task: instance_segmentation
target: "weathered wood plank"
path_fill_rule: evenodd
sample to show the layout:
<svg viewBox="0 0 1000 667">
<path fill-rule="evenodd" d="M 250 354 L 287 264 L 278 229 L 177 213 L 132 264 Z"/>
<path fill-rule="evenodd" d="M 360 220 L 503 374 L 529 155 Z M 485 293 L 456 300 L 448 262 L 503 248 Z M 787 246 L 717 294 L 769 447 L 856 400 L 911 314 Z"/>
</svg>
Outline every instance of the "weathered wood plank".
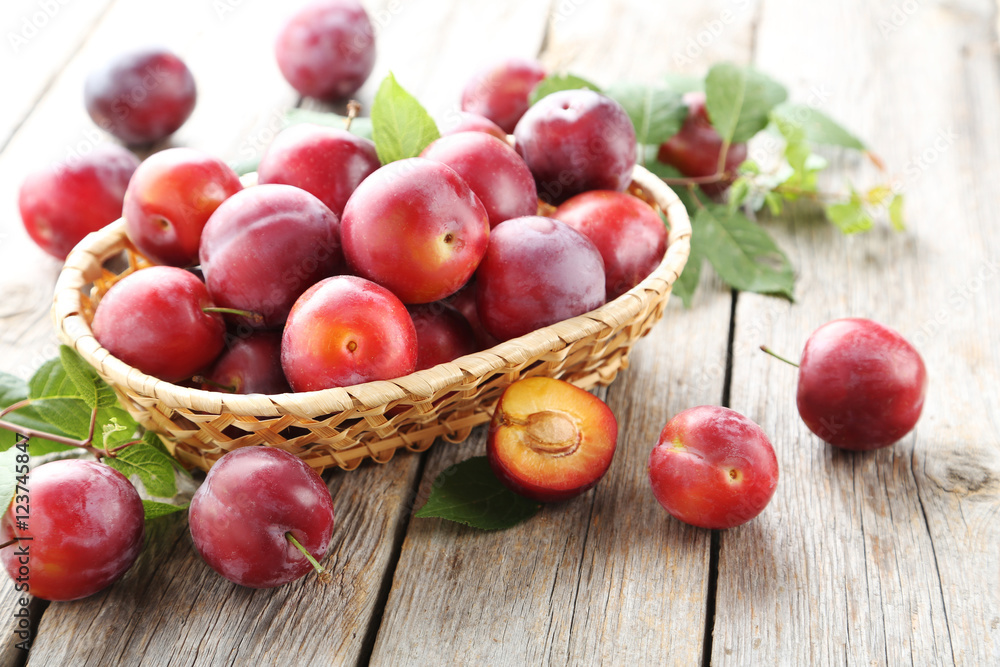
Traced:
<svg viewBox="0 0 1000 667">
<path fill-rule="evenodd" d="M 530 521 L 498 534 L 479 532 L 442 521 L 414 519 L 408 531 L 373 656 L 375 663 L 408 663 L 419 659 L 448 664 L 596 664 L 600 663 L 699 664 L 706 616 L 711 534 L 671 520 L 651 496 L 645 469 L 647 457 L 665 422 L 677 411 L 698 404 L 719 402 L 722 397 L 731 300 L 729 292 L 706 273 L 693 309 L 687 312 L 673 302 L 664 321 L 636 346 L 631 367 L 603 394 L 619 419 L 620 437 L 615 463 L 596 489 L 566 503 L 549 506 Z M 653 81 L 674 63 L 674 47 L 727 4 L 637 3 L 553 3 L 543 62 L 606 83 L 621 79 Z M 437 475 L 450 464 L 484 453 L 483 429 L 461 447 L 432 449 L 418 498 L 425 499 Z M 734 44 L 718 46 L 733 59 L 746 59 L 750 52 Z M 733 29 L 749 36 L 752 12 L 748 12 Z"/>
<path fill-rule="evenodd" d="M 4 43 L 0 47 L 0 69 L 4 74 L 5 98 L 0 110 L 0 148 L 4 145 L 63 67 L 83 42 L 88 34 L 114 0 L 93 0 L 86 2 L 69 2 L 57 0 L 6 0 L 0 20 L 0 35 Z"/>
<path fill-rule="evenodd" d="M 745 293 L 738 298 L 731 405 L 760 423 L 773 438 L 782 469 L 776 499 L 757 521 L 723 534 L 712 660 L 718 664 L 991 664 L 1000 656 L 1000 571 L 997 566 L 1000 447 L 996 434 L 997 302 L 987 286 L 996 275 L 1000 235 L 989 212 L 996 208 L 998 90 L 993 3 L 921 4 L 904 13 L 899 2 L 818 4 L 768 2 L 759 25 L 755 64 L 789 82 L 797 100 L 817 104 L 872 141 L 906 194 L 910 228 L 904 235 L 882 230 L 846 239 L 829 225 L 803 217 L 770 226 L 800 273 L 796 306 Z M 795 409 L 796 372 L 754 350 L 763 342 L 795 358 L 815 327 L 843 315 L 869 317 L 895 327 L 919 347 L 929 368 L 930 387 L 924 414 L 915 431 L 891 448 L 863 455 L 834 451 L 805 429 Z M 838 175 L 827 187 L 841 188 L 840 177 L 875 178 L 870 168 L 855 161 L 838 160 Z"/>
</svg>

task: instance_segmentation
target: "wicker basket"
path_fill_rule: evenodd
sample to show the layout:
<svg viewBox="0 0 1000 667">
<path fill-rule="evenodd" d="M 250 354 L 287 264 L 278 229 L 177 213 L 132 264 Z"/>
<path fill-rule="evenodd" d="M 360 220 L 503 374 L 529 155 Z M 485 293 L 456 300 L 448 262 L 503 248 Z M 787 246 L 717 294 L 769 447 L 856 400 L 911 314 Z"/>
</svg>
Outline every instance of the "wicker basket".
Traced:
<svg viewBox="0 0 1000 667">
<path fill-rule="evenodd" d="M 423 452 L 440 436 L 453 443 L 466 439 L 474 427 L 489 420 L 496 399 L 507 385 L 522 377 L 541 375 L 562 378 L 584 388 L 609 384 L 626 365 L 632 345 L 662 317 L 672 286 L 689 257 L 691 228 L 685 208 L 668 186 L 645 169 L 636 166 L 630 191 L 666 214 L 670 228 L 668 249 L 658 269 L 630 291 L 596 310 L 535 331 L 492 348 L 397 379 L 311 392 L 270 395 L 237 395 L 186 388 L 151 377 L 113 357 L 95 340 L 90 326 L 97 301 L 119 279 L 151 264 L 128 242 L 122 220 L 86 237 L 70 254 L 56 286 L 53 315 L 59 338 L 79 352 L 115 390 L 123 406 L 146 428 L 159 434 L 175 457 L 184 464 L 206 470 L 228 450 L 251 445 L 277 446 L 298 455 L 318 471 L 335 466 L 351 471 L 367 458 L 386 463 L 399 448 Z"/>
</svg>

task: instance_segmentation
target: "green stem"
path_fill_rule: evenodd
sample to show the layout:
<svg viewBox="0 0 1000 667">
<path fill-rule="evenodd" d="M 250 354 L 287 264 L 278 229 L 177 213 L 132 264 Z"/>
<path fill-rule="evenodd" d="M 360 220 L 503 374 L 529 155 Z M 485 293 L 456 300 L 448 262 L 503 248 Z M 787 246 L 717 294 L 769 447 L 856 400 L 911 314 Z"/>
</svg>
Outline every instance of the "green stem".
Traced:
<svg viewBox="0 0 1000 667">
<path fill-rule="evenodd" d="M 285 537 L 298 549 L 299 549 L 314 568 L 318 574 L 322 574 L 325 570 L 320 564 L 289 531 L 285 533 Z"/>
<path fill-rule="evenodd" d="M 788 359 L 777 354 L 764 345 L 760 345 L 760 349 L 764 352 L 784 362 L 797 368 L 800 365 Z"/>
</svg>

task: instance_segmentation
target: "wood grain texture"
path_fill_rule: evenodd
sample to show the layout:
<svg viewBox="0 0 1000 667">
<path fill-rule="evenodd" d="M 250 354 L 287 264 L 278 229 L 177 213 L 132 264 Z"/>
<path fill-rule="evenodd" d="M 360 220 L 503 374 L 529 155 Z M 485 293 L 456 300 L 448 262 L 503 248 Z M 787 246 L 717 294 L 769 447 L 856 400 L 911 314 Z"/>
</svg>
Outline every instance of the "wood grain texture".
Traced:
<svg viewBox="0 0 1000 667">
<path fill-rule="evenodd" d="M 906 196 L 910 230 L 900 235 L 883 229 L 848 239 L 822 221 L 802 214 L 769 226 L 799 271 L 796 306 L 754 295 L 740 294 L 735 328 L 732 406 L 760 423 L 773 438 L 782 472 L 777 495 L 765 512 L 750 525 L 723 533 L 712 664 L 994 664 L 1000 654 L 1000 566 L 997 561 L 1000 453 L 997 431 L 997 300 L 993 297 L 1000 237 L 991 213 L 999 204 L 995 188 L 998 103 L 993 3 L 925 4 L 901 13 L 899 3 L 821 3 L 767 2 L 760 20 L 755 65 L 789 82 L 795 100 L 818 105 L 864 137 L 885 160 Z M 917 346 L 926 361 L 931 382 L 923 416 L 915 431 L 890 449 L 860 455 L 827 447 L 800 422 L 795 405 L 796 372 L 755 350 L 762 342 L 795 358 L 814 328 L 843 315 L 869 317 L 899 330 Z M 864 184 L 879 178 L 867 164 L 847 155 L 824 186 L 839 190 L 847 177 Z"/>
<path fill-rule="evenodd" d="M 85 2 L 69 2 L 29 0 L 6 0 L 0 19 L 0 69 L 4 74 L 5 100 L 0 109 L 0 150 L 4 146 L 66 64 L 74 55 L 114 0 L 92 0 Z M 78 93 L 82 104 L 82 89 Z"/>
<path fill-rule="evenodd" d="M 372 659 L 374 664 L 410 664 L 420 660 L 443 664 L 697 664 L 701 660 L 709 578 L 710 534 L 671 520 L 650 494 L 645 461 L 663 426 L 673 414 L 693 405 L 719 402 L 724 386 L 731 294 L 706 272 L 694 309 L 685 311 L 673 300 L 664 319 L 635 349 L 630 367 L 603 394 L 620 422 L 619 450 L 609 472 L 595 489 L 571 501 L 545 507 L 537 517 L 504 532 L 486 533 L 440 520 L 414 519 L 408 531 Z M 543 61 L 604 83 L 622 79 L 653 81 L 664 71 L 662 65 L 690 25 L 702 23 L 714 9 L 669 2 L 657 8 L 648 3 L 561 3 L 553 3 Z M 426 498 L 438 474 L 451 464 L 485 452 L 484 428 L 460 448 L 432 448 L 418 498 Z M 623 34 L 629 35 L 630 49 L 619 48 Z M 750 13 L 740 27 L 748 35 Z"/>
</svg>

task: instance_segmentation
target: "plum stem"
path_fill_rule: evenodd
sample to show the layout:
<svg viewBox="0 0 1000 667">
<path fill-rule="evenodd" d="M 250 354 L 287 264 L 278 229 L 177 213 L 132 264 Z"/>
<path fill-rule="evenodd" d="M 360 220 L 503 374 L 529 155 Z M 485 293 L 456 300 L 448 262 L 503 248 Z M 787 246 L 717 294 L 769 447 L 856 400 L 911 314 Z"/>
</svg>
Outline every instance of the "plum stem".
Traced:
<svg viewBox="0 0 1000 667">
<path fill-rule="evenodd" d="M 355 118 L 360 114 L 361 106 L 359 101 L 351 99 L 347 105 L 347 114 L 345 126 L 345 130 L 349 131 L 353 120 Z"/>
<path fill-rule="evenodd" d="M 314 568 L 324 583 L 328 583 L 329 579 L 328 573 L 325 569 L 292 534 L 289 530 L 285 534 L 286 539 L 289 541 L 301 552 Z"/>
<path fill-rule="evenodd" d="M 774 352 L 765 345 L 761 345 L 760 349 L 764 352 L 788 364 L 797 368 L 800 366 L 796 363 L 786 358 L 781 356 Z"/>
<path fill-rule="evenodd" d="M 196 375 L 191 378 L 193 382 L 200 384 L 206 384 L 216 389 L 231 393 L 236 393 L 236 387 L 232 385 L 225 385 L 215 381 L 202 375 Z"/>
<path fill-rule="evenodd" d="M 209 307 L 203 307 L 201 311 L 208 313 L 212 313 L 229 314 L 243 317 L 248 319 L 254 324 L 260 325 L 264 323 L 264 318 L 261 314 L 250 311 L 238 309 L 214 306 Z"/>
</svg>

